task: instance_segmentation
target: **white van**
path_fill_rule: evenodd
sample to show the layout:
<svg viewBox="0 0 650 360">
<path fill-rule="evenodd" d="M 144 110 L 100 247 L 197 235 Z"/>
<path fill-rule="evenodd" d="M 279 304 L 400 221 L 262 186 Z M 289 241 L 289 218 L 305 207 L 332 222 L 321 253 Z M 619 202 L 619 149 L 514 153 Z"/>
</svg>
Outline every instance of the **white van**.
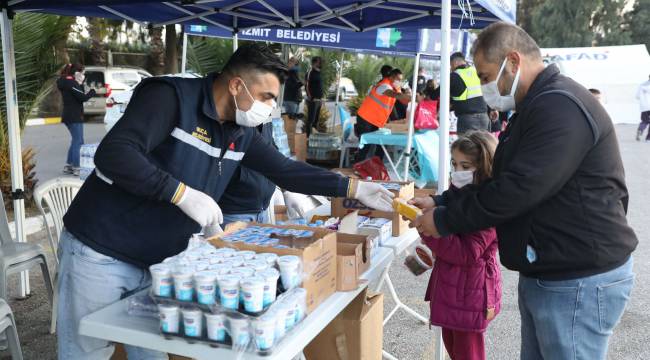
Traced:
<svg viewBox="0 0 650 360">
<path fill-rule="evenodd" d="M 103 115 L 106 111 L 106 99 L 112 95 L 115 95 L 128 90 L 132 88 L 139 83 L 142 79 L 153 76 L 143 69 L 134 67 L 113 67 L 89 66 L 85 68 L 85 78 L 84 85 L 86 92 L 93 88 L 96 92 L 96 95 L 83 104 L 84 108 L 84 114 L 91 115 Z"/>
</svg>

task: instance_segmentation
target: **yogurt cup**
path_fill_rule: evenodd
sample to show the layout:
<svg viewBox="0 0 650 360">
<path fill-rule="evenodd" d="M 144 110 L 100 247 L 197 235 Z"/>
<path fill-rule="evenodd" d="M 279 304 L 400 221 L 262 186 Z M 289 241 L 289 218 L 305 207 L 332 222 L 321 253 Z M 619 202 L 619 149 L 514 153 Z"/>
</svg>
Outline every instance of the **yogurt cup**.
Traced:
<svg viewBox="0 0 650 360">
<path fill-rule="evenodd" d="M 275 314 L 271 313 L 272 314 L 266 314 L 251 322 L 253 327 L 255 344 L 258 350 L 263 351 L 268 350 L 274 346 L 275 340 L 275 336 L 276 318 Z"/>
<path fill-rule="evenodd" d="M 200 271 L 207 270 L 210 265 L 209 261 L 205 260 L 201 260 L 193 263 L 194 268 L 195 266 L 196 271 Z"/>
<path fill-rule="evenodd" d="M 195 288 L 197 295 L 197 299 L 198 303 L 208 305 L 213 305 L 216 301 L 217 279 L 219 274 L 215 271 L 206 270 L 194 274 L 194 278 Z"/>
<path fill-rule="evenodd" d="M 240 256 L 244 258 L 244 260 L 250 260 L 255 259 L 256 255 L 256 252 L 252 251 L 245 250 L 243 251 L 238 251 L 236 254 L 236 256 Z"/>
<path fill-rule="evenodd" d="M 229 248 L 218 248 L 215 253 L 218 254 L 219 254 L 226 258 L 232 257 L 237 252 L 235 249 Z"/>
<path fill-rule="evenodd" d="M 176 270 L 173 274 L 175 298 L 180 301 L 192 301 L 194 293 L 193 280 L 193 273 L 190 269 L 186 268 L 182 268 Z"/>
<path fill-rule="evenodd" d="M 259 255 L 258 253 L 256 258 L 265 260 L 269 266 L 273 267 L 277 266 L 278 255 L 273 253 L 260 253 Z"/>
<path fill-rule="evenodd" d="M 160 324 L 162 332 L 172 334 L 178 334 L 179 330 L 180 316 L 180 310 L 178 306 L 169 304 L 170 305 L 164 305 L 160 304 L 158 308 L 160 316 Z"/>
<path fill-rule="evenodd" d="M 298 288 L 293 290 L 293 296 L 295 300 L 295 323 L 298 323 L 303 320 L 306 315 L 307 302 L 307 293 L 306 289 L 302 288 Z"/>
<path fill-rule="evenodd" d="M 248 268 L 252 268 L 256 271 L 261 271 L 265 270 L 269 268 L 269 266 L 265 259 L 254 259 L 256 260 L 251 260 L 246 262 L 245 266 Z"/>
<path fill-rule="evenodd" d="M 172 297 L 173 280 L 171 267 L 165 264 L 156 264 L 149 267 L 150 272 L 152 280 L 152 288 L 154 295 L 162 297 Z"/>
<path fill-rule="evenodd" d="M 212 246 L 208 246 L 210 245 L 206 246 L 203 246 L 201 249 L 201 254 L 206 257 L 208 257 L 208 256 L 216 253 L 217 249 Z"/>
<path fill-rule="evenodd" d="M 202 333 L 203 317 L 203 312 L 199 309 L 185 309 L 182 310 L 184 329 L 184 334 L 189 337 L 201 337 Z"/>
<path fill-rule="evenodd" d="M 291 289 L 300 285 L 301 281 L 301 260 L 299 256 L 292 255 L 279 256 L 278 262 L 282 284 L 285 289 Z"/>
<path fill-rule="evenodd" d="M 264 307 L 263 305 L 264 291 L 265 282 L 263 278 L 259 277 L 250 277 L 242 280 L 240 285 L 243 296 L 244 309 L 248 312 L 255 313 L 262 311 Z"/>
<path fill-rule="evenodd" d="M 282 303 L 278 304 L 278 318 L 284 319 L 285 332 L 289 332 L 293 328 L 295 324 L 295 301 L 286 301 L 289 299 L 283 299 Z"/>
<path fill-rule="evenodd" d="M 239 306 L 239 287 L 240 277 L 236 275 L 221 275 L 218 279 L 220 302 L 222 306 L 230 309 L 237 310 Z"/>
<path fill-rule="evenodd" d="M 247 346 L 250 341 L 250 335 L 249 322 L 247 318 L 241 315 L 237 314 L 232 314 L 227 316 L 231 339 L 232 339 L 233 348 L 239 348 L 239 349 L 247 347 Z"/>
<path fill-rule="evenodd" d="M 275 341 L 278 342 L 284 337 L 286 333 L 285 316 L 281 315 L 282 311 L 279 310 L 282 310 L 277 308 L 279 307 L 275 307 L 266 312 L 265 315 L 268 314 L 275 314 L 275 320 L 276 318 L 275 325 Z"/>
<path fill-rule="evenodd" d="M 216 271 L 219 275 L 223 275 L 231 273 L 230 272 L 231 267 L 227 264 L 220 263 L 222 264 L 216 264 L 210 265 L 208 269 L 212 271 Z"/>
<path fill-rule="evenodd" d="M 244 259 L 242 256 L 233 256 L 227 259 L 231 262 L 233 267 L 239 267 L 243 266 L 245 260 Z"/>
<path fill-rule="evenodd" d="M 272 304 L 276 300 L 277 290 L 277 282 L 280 276 L 280 272 L 273 268 L 269 268 L 256 274 L 264 279 L 263 307 L 265 308 Z"/>
<path fill-rule="evenodd" d="M 255 274 L 255 270 L 251 268 L 243 267 L 239 267 L 241 268 L 236 268 L 231 271 L 232 274 L 236 274 L 241 276 L 243 278 L 250 277 L 254 275 Z"/>
<path fill-rule="evenodd" d="M 210 265 L 218 264 L 223 262 L 224 258 L 221 254 L 211 254 L 211 255 L 207 257 L 207 261 L 208 261 Z"/>
<path fill-rule="evenodd" d="M 226 337 L 225 316 L 224 314 L 205 313 L 206 324 L 207 330 L 207 336 L 209 340 L 220 342 L 225 342 Z"/>
<path fill-rule="evenodd" d="M 191 251 L 187 251 L 184 255 L 183 253 L 183 258 L 191 262 L 194 262 L 200 260 L 202 256 L 200 251 L 196 251 L 192 250 Z"/>
</svg>

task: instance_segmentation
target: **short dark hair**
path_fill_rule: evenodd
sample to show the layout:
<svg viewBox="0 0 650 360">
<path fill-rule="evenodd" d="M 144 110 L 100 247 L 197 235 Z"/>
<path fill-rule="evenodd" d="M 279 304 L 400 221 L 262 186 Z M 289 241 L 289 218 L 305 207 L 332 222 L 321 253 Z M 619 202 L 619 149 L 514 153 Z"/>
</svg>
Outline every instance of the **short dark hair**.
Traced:
<svg viewBox="0 0 650 360">
<path fill-rule="evenodd" d="M 248 72 L 256 71 L 263 73 L 272 73 L 279 79 L 280 83 L 284 83 L 288 73 L 288 68 L 283 62 L 267 45 L 259 43 L 247 43 L 239 47 L 233 54 L 223 68 L 222 72 L 227 74 L 241 76 Z"/>
<path fill-rule="evenodd" d="M 386 64 L 381 67 L 380 72 L 382 76 L 383 77 L 387 77 L 389 76 L 391 71 L 394 68 L 390 65 Z"/>
<path fill-rule="evenodd" d="M 516 25 L 503 22 L 497 22 L 488 26 L 480 32 L 472 46 L 471 52 L 474 57 L 480 51 L 487 61 L 493 63 L 501 63 L 508 53 L 512 51 L 516 51 L 536 59 L 542 60 L 540 48 L 533 38 L 520 27 Z"/>
<path fill-rule="evenodd" d="M 465 60 L 465 55 L 461 52 L 454 52 L 450 57 L 450 61 L 453 61 L 458 59 Z"/>
<path fill-rule="evenodd" d="M 395 68 L 390 71 L 388 76 L 391 77 L 397 75 L 401 75 L 402 73 L 401 69 Z"/>
<path fill-rule="evenodd" d="M 601 94 L 600 90 L 599 90 L 595 88 L 589 88 L 588 91 L 593 94 L 596 95 Z"/>
<path fill-rule="evenodd" d="M 311 59 L 311 64 L 313 65 L 317 63 L 317 62 L 320 63 L 322 59 L 320 56 L 316 56 Z"/>
</svg>

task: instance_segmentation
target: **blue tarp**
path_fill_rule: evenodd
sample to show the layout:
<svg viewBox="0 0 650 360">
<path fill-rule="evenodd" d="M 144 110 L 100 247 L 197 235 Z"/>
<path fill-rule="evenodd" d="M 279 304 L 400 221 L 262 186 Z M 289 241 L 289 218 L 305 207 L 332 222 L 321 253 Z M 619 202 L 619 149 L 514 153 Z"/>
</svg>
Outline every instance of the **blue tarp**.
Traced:
<svg viewBox="0 0 650 360">
<path fill-rule="evenodd" d="M 227 0 L 202 2 L 198 4 L 192 1 L 125 0 L 24 0 L 8 6 L 11 11 L 30 11 L 71 16 L 89 16 L 146 22 L 155 24 L 172 23 L 202 25 L 214 25 L 240 29 L 264 26 L 285 26 L 289 28 L 341 28 L 354 31 L 364 31 L 393 26 L 416 28 L 440 28 L 440 1 L 384 0 L 321 0 L 320 4 L 310 0 L 299 0 L 297 13 L 294 8 L 294 1 L 286 0 L 268 0 L 259 2 L 254 0 Z M 515 0 L 475 0 L 462 2 L 452 1 L 452 28 L 483 28 L 489 23 L 500 19 L 511 22 L 515 21 Z M 458 3 L 471 4 L 474 23 L 470 24 L 469 15 Z"/>
</svg>

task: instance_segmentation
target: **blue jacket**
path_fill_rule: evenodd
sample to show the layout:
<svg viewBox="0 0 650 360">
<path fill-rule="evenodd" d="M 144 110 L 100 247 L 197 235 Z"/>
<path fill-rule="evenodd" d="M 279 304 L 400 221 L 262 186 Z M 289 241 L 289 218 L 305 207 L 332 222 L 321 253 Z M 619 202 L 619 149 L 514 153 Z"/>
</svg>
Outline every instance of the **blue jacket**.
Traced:
<svg viewBox="0 0 650 360">
<path fill-rule="evenodd" d="M 258 213 L 266 209 L 269 205 L 272 196 L 276 188 L 276 185 L 260 173 L 249 169 L 245 167 L 239 166 L 236 170 L 218 203 L 224 214 L 249 214 Z M 264 140 L 273 146 L 273 128 L 272 123 L 267 123 L 257 128 Z"/>
<path fill-rule="evenodd" d="M 191 234 L 200 231 L 200 226 L 171 202 L 182 183 L 212 196 L 216 201 L 220 199 L 236 168 L 241 164 L 262 174 L 278 185 L 291 191 L 341 197 L 346 194 L 349 180 L 326 170 L 288 159 L 262 138 L 255 128 L 238 127 L 233 121 L 220 121 L 214 103 L 212 86 L 215 74 L 201 79 L 187 79 L 168 77 L 157 77 L 143 81 L 135 91 L 123 117 L 104 138 L 95 155 L 96 169 L 86 181 L 75 198 L 64 218 L 65 227 L 82 242 L 101 253 L 143 268 L 185 250 Z"/>
</svg>

